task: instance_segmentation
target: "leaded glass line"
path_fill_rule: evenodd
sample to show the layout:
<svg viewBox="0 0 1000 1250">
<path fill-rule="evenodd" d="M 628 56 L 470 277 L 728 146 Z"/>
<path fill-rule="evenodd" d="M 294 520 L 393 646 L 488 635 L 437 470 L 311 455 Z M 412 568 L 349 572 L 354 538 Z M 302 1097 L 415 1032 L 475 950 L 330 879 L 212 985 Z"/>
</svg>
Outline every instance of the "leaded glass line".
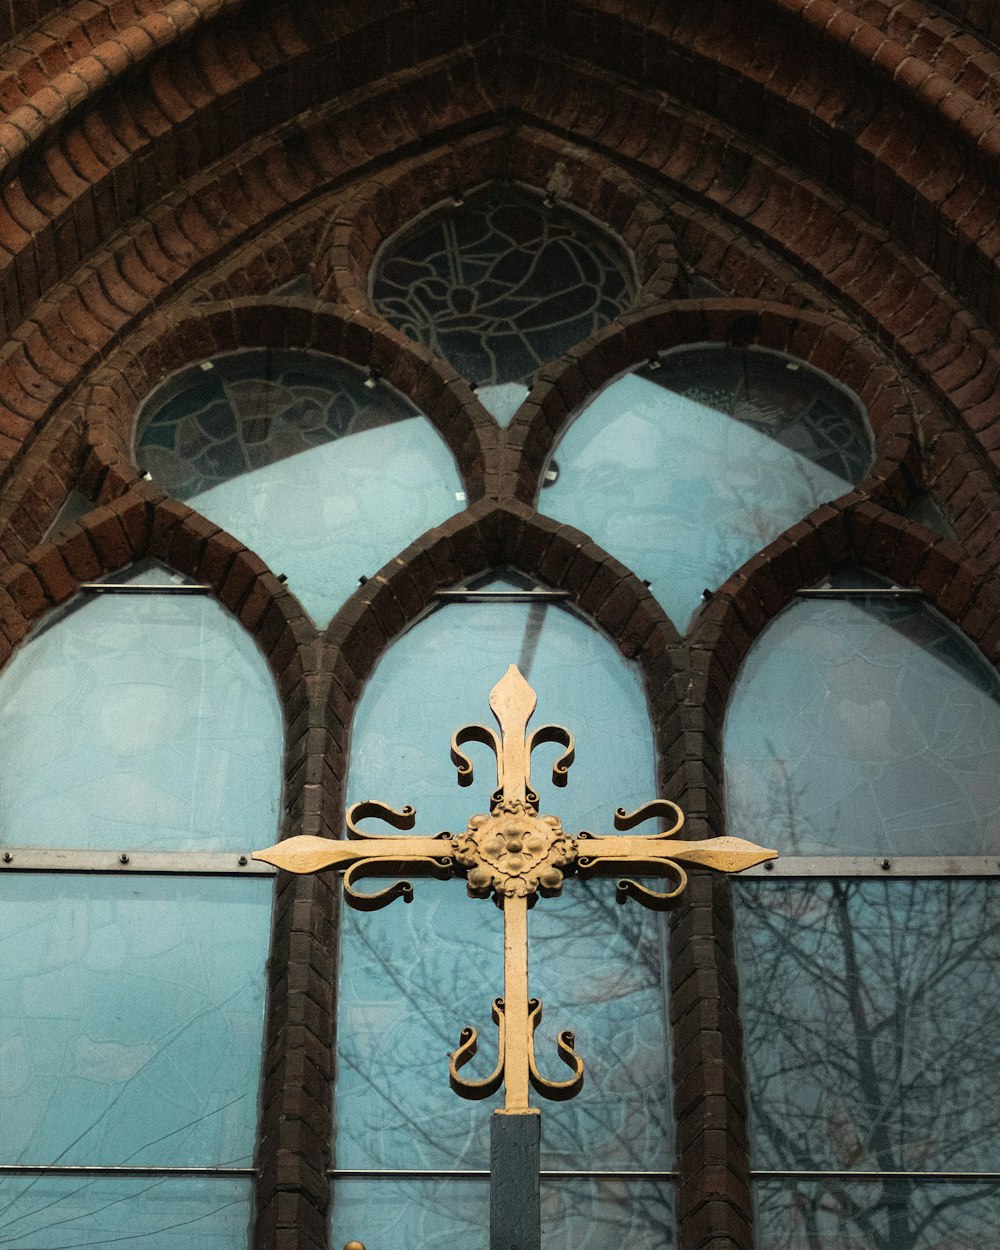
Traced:
<svg viewBox="0 0 1000 1250">
<path fill-rule="evenodd" d="M 537 369 L 618 316 L 632 302 L 634 287 L 625 253 L 592 225 L 559 208 L 551 208 L 512 187 L 498 185 L 451 208 L 388 244 L 376 262 L 372 285 L 375 308 L 395 327 L 448 360 L 471 383 L 483 387 L 531 381 Z"/>
</svg>

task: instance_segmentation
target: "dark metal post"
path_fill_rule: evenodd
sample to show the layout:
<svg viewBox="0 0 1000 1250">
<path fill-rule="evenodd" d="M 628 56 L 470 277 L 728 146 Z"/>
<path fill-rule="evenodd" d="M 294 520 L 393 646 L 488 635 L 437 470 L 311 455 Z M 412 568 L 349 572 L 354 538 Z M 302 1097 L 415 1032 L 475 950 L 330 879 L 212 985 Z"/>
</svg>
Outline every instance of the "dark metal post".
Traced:
<svg viewBox="0 0 1000 1250">
<path fill-rule="evenodd" d="M 540 1250 L 541 1230 L 539 1175 L 540 1161 L 540 1114 L 536 1111 L 513 1113 L 498 1111 L 493 1114 L 491 1122 L 491 1177 L 490 1200 L 491 1222 L 490 1250 Z"/>
</svg>

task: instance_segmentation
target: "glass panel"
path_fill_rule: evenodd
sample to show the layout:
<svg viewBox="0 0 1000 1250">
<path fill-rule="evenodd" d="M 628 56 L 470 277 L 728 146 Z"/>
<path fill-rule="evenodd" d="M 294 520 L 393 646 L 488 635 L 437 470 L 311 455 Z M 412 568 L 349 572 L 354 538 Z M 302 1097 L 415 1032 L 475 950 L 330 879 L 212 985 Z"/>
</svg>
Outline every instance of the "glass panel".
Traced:
<svg viewBox="0 0 1000 1250">
<path fill-rule="evenodd" d="M 5 844 L 135 850 L 245 850 L 274 841 L 281 792 L 282 718 L 267 663 L 236 621 L 208 596 L 151 595 L 97 595 L 76 602 L 71 612 L 50 619 L 14 657 L 0 677 L 0 824 Z M 171 574 L 157 567 L 123 580 L 167 582 Z"/>
<path fill-rule="evenodd" d="M 821 503 L 840 496 L 862 477 L 871 459 L 871 448 L 857 402 L 812 369 L 771 353 L 703 347 L 667 355 L 657 371 L 643 370 L 617 380 L 597 396 L 572 423 L 556 450 L 556 479 L 549 481 L 538 506 L 546 515 L 582 529 L 645 580 L 676 626 L 684 631 L 706 588 L 714 589 L 751 556 Z"/>
<path fill-rule="evenodd" d="M 761 1170 L 1000 1171 L 1000 1068 L 997 1063 L 997 1038 L 1000 1033 L 1000 880 L 874 880 L 737 883 L 741 1002 L 747 1055 L 753 1166 Z"/>
<path fill-rule="evenodd" d="M 973 648 L 937 614 L 914 600 L 856 599 L 800 600 L 771 625 L 747 657 L 732 696 L 724 737 L 729 830 L 792 854 L 995 855 L 1000 849 L 1000 679 Z M 854 584 L 856 576 L 847 572 L 831 580 L 837 585 Z"/>
<path fill-rule="evenodd" d="M 614 1181 L 596 1178 L 576 1179 L 562 1181 L 543 1181 L 541 1188 L 542 1212 L 542 1243 L 545 1250 L 665 1250 L 676 1245 L 673 1184 L 665 1182 Z"/>
<path fill-rule="evenodd" d="M 956 1184 L 895 1180 L 869 1183 L 832 1181 L 810 1182 L 786 1180 L 755 1184 L 759 1250 L 981 1250 L 995 1244 L 1000 1206 L 1000 1185 Z"/>
<path fill-rule="evenodd" d="M 251 1207 L 251 1183 L 248 1179 L 71 1177 L 46 1175 L 33 1177 L 0 1177 L 0 1245 L 16 1250 L 66 1250 L 113 1245 L 120 1250 L 247 1250 Z"/>
<path fill-rule="evenodd" d="M 361 1240 L 371 1250 L 486 1250 L 489 1239 L 489 1187 L 486 1181 L 469 1180 L 433 1181 L 403 1180 L 341 1181 L 335 1183 L 331 1244 L 337 1249 L 351 1239 Z M 659 1250 L 675 1246 L 673 1184 L 576 1179 L 542 1181 L 541 1187 L 542 1243 L 545 1250 Z"/>
<path fill-rule="evenodd" d="M 490 1208 L 489 1183 L 484 1180 L 340 1180 L 334 1183 L 331 1246 L 338 1250 L 350 1240 L 359 1240 L 370 1250 L 486 1250 L 489 1242 Z"/>
<path fill-rule="evenodd" d="M 248 1166 L 253 1152 L 271 896 L 270 880 L 205 878 L 97 877 L 45 873 L 4 875 L 0 911 L 0 1064 L 5 1078 L 0 1083 L 0 1162 L 31 1165 Z"/>
<path fill-rule="evenodd" d="M 44 537 L 45 541 L 56 542 L 89 511 L 95 507 L 92 501 L 79 490 L 73 489 L 69 493 L 52 522 Z"/>
<path fill-rule="evenodd" d="M 278 575 L 282 573 L 318 625 L 325 625 L 352 592 L 414 538 L 460 510 L 465 498 L 454 461 L 443 441 L 415 408 L 383 383 L 369 387 L 361 370 L 316 353 L 256 351 L 221 357 L 183 371 L 149 397 L 140 420 L 137 451 L 140 465 L 175 495 L 256 551 Z"/>
<path fill-rule="evenodd" d="M 934 500 L 925 494 L 916 498 L 905 511 L 905 516 L 916 520 L 934 532 L 948 539 L 955 540 L 956 536 L 955 530 L 946 516 Z"/>
<path fill-rule="evenodd" d="M 374 305 L 387 320 L 411 338 L 443 356 L 473 385 L 529 381 L 540 365 L 559 356 L 626 310 L 634 295 L 629 263 L 622 249 L 611 238 L 582 219 L 557 208 L 551 209 L 509 187 L 494 187 L 437 216 L 389 246 L 376 267 L 373 288 Z"/>
<path fill-rule="evenodd" d="M 529 394 L 529 388 L 519 383 L 506 383 L 477 387 L 477 397 L 483 406 L 497 421 L 499 425 L 506 427 Z"/>
<path fill-rule="evenodd" d="M 458 788 L 449 755 L 450 734 L 464 723 L 492 721 L 487 695 L 511 662 L 517 662 L 538 693 L 537 724 L 559 722 L 577 733 L 577 758 L 565 790 L 554 789 L 548 777 L 558 749 L 551 746 L 536 754 L 533 784 L 541 796 L 541 811 L 557 813 L 569 831 L 611 832 L 615 807 L 635 807 L 655 795 L 653 750 L 644 697 L 636 675 L 586 623 L 555 605 L 467 604 L 444 607 L 416 626 L 386 655 L 365 691 L 354 725 L 350 799 L 376 797 L 397 807 L 415 805 L 418 831 L 463 830 L 470 814 L 485 811 L 497 778 L 491 755 L 475 745 L 476 783 L 468 790 Z M 415 902 L 369 915 L 345 909 L 341 1011 L 337 1165 L 341 1167 L 486 1167 L 489 1111 L 499 1100 L 477 1105 L 461 1100 L 448 1088 L 446 1054 L 455 1048 L 462 1025 L 476 1024 L 482 1048 L 472 1067 L 485 1077 L 495 1058 L 495 1029 L 490 1020 L 490 1002 L 502 992 L 501 916 L 488 901 L 466 899 L 463 883 L 417 881 Z M 561 899 L 542 899 L 530 915 L 531 990 L 545 1001 L 545 1015 L 537 1037 L 538 1063 L 547 1076 L 565 1075 L 554 1051 L 557 1031 L 573 1029 L 589 1075 L 582 1094 L 570 1103 L 544 1105 L 543 1154 L 558 1166 L 586 1166 L 592 1154 L 606 1167 L 668 1168 L 672 1139 L 662 978 L 663 919 L 638 907 L 617 907 L 612 880 L 585 886 L 571 879 Z"/>
</svg>

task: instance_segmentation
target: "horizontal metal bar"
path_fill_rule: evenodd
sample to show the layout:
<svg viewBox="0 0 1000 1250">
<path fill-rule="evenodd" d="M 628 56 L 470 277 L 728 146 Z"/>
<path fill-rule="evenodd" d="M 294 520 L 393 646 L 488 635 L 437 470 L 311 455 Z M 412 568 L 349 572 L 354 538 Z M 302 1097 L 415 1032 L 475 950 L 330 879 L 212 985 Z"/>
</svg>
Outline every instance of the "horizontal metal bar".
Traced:
<svg viewBox="0 0 1000 1250">
<path fill-rule="evenodd" d="M 789 1179 L 873 1182 L 893 1180 L 962 1183 L 1000 1183 L 1000 1172 L 865 1171 L 777 1170 L 750 1170 L 751 1179 Z"/>
<path fill-rule="evenodd" d="M 276 873 L 274 866 L 250 859 L 249 853 L 184 851 L 180 852 L 79 850 L 6 846 L 0 849 L 0 871 L 19 871 L 85 873 L 270 876 Z"/>
<path fill-rule="evenodd" d="M 221 1177 L 252 1177 L 256 1175 L 255 1168 L 207 1167 L 166 1167 L 111 1165 L 104 1166 L 96 1165 L 19 1165 L 0 1165 L 0 1175 L 31 1175 L 135 1177 Z"/>
<path fill-rule="evenodd" d="M 1000 856 L 943 856 L 785 856 L 745 870 L 739 876 L 759 878 L 855 877 L 992 877 L 1000 875 Z"/>
<path fill-rule="evenodd" d="M 452 1180 L 488 1180 L 491 1173 L 487 1170 L 434 1169 L 341 1169 L 333 1168 L 327 1170 L 327 1175 L 339 1179 L 423 1180 L 431 1179 Z M 679 1174 L 675 1171 L 583 1170 L 542 1170 L 538 1174 L 544 1180 L 577 1179 L 595 1178 L 605 1180 L 640 1181 L 674 1181 Z"/>
<path fill-rule="evenodd" d="M 210 593 L 215 589 L 209 584 L 197 583 L 167 583 L 159 584 L 92 582 L 84 582 L 79 587 L 80 592 L 97 594 L 150 595 L 174 594 L 179 595 L 194 595 Z"/>
<path fill-rule="evenodd" d="M 544 589 L 520 591 L 482 591 L 481 590 L 440 590 L 435 592 L 435 599 L 451 602 L 529 603 L 565 601 L 571 597 L 569 591 Z"/>
<path fill-rule="evenodd" d="M 867 598 L 925 598 L 925 592 L 918 587 L 891 587 L 816 587 L 799 589 L 795 594 L 799 597 L 840 598 L 862 597 Z"/>
</svg>

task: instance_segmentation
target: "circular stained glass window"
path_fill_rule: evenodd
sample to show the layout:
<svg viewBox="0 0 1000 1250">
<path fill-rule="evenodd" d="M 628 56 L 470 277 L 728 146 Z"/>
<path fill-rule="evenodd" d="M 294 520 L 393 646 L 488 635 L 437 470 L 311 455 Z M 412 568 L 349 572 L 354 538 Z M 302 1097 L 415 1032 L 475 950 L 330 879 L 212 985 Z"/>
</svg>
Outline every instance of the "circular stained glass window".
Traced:
<svg viewBox="0 0 1000 1250">
<path fill-rule="evenodd" d="M 509 384 L 529 384 L 536 370 L 621 314 L 632 303 L 635 287 L 626 251 L 588 222 L 557 206 L 551 208 L 512 187 L 495 187 L 425 221 L 388 244 L 376 263 L 372 294 L 375 307 L 391 324 L 449 361 L 471 383 L 479 387 Z"/>
</svg>

